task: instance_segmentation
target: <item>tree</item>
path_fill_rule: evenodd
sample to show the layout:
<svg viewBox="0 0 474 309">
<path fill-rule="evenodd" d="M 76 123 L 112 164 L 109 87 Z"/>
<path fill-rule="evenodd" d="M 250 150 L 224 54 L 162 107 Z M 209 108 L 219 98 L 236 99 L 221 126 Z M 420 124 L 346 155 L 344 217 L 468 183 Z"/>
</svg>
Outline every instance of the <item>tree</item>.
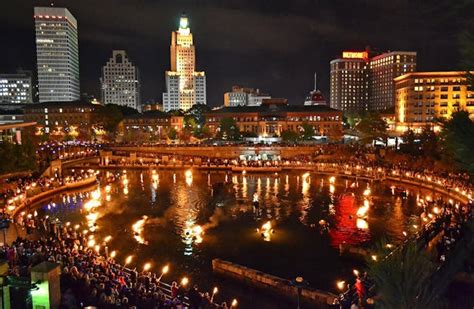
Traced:
<svg viewBox="0 0 474 309">
<path fill-rule="evenodd" d="M 379 114 L 375 113 L 371 113 L 366 116 L 362 118 L 356 126 L 356 128 L 360 134 L 361 140 L 364 144 L 369 144 L 375 141 L 380 141 L 385 142 L 386 138 L 388 137 L 387 132 L 388 127 L 386 122 L 381 118 Z"/>
<path fill-rule="evenodd" d="M 122 110 L 118 105 L 112 104 L 107 104 L 99 109 L 97 116 L 97 121 L 104 129 L 108 134 L 114 135 L 120 122 L 123 120 L 124 116 Z"/>
<path fill-rule="evenodd" d="M 186 111 L 185 115 L 195 120 L 194 121 L 195 125 L 202 127 L 205 125 L 205 114 L 211 111 L 211 108 L 204 104 L 196 104 Z"/>
<path fill-rule="evenodd" d="M 239 129 L 236 122 L 233 118 L 227 117 L 229 118 L 225 118 L 221 119 L 220 124 L 220 138 L 224 139 L 233 140 L 238 140 L 242 137 L 241 136 Z"/>
<path fill-rule="evenodd" d="M 168 130 L 167 135 L 168 139 L 172 140 L 176 140 L 178 136 L 178 132 L 172 127 Z"/>
<path fill-rule="evenodd" d="M 418 135 L 419 137 L 421 150 L 424 156 L 429 157 L 431 157 L 435 159 L 439 158 L 439 146 L 438 137 L 436 133 L 428 126 L 424 126 L 426 127 L 423 127 L 422 132 Z"/>
<path fill-rule="evenodd" d="M 414 131 L 410 129 L 409 129 L 403 133 L 402 138 L 403 142 L 400 146 L 402 152 L 412 155 L 415 155 L 419 153 L 418 148 L 418 144 L 417 146 L 416 141 L 417 137 Z"/>
<path fill-rule="evenodd" d="M 452 114 L 452 118 L 442 124 L 443 128 L 441 134 L 444 144 L 443 155 L 445 159 L 455 164 L 459 168 L 469 173 L 474 178 L 474 155 L 473 157 L 474 149 L 474 122 L 469 117 L 469 113 L 466 111 L 458 111 Z"/>
<path fill-rule="evenodd" d="M 292 130 L 286 130 L 281 132 L 281 137 L 284 142 L 292 143 L 296 143 L 299 139 L 300 137 L 299 133 Z"/>
<path fill-rule="evenodd" d="M 300 138 L 304 140 L 311 140 L 315 134 L 315 130 L 314 130 L 313 126 L 306 122 L 303 122 L 302 126 L 301 124 Z"/>
<path fill-rule="evenodd" d="M 391 255 L 386 258 L 375 261 L 368 261 L 368 274 L 375 285 L 377 295 L 375 298 L 377 308 L 437 308 L 440 304 L 440 296 L 432 286 L 431 277 L 436 268 L 434 263 L 424 248 L 419 248 L 414 242 L 410 242 L 401 250 L 396 250 Z M 380 249 L 376 256 L 384 256 L 388 253 L 384 250 Z"/>
<path fill-rule="evenodd" d="M 460 36 L 460 41 L 462 60 L 462 65 L 466 70 L 466 76 L 468 80 L 472 87 L 474 87 L 474 74 L 471 73 L 472 70 L 474 70 L 474 35 L 468 31 L 464 31 Z"/>
</svg>

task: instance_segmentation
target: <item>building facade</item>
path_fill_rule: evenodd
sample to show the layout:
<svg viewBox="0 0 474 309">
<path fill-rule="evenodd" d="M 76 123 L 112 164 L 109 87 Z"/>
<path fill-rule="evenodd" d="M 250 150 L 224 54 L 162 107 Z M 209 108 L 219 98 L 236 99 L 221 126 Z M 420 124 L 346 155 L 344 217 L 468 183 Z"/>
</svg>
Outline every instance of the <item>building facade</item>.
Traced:
<svg viewBox="0 0 474 309">
<path fill-rule="evenodd" d="M 395 114 L 398 131 L 404 131 L 408 129 L 412 129 L 417 131 L 426 126 L 432 126 L 436 128 L 434 120 L 439 119 L 449 119 L 454 111 L 461 110 L 465 110 L 470 113 L 472 119 L 474 119 L 474 88 L 466 81 L 466 72 L 458 71 L 450 72 L 418 72 L 406 74 L 395 78 Z"/>
<path fill-rule="evenodd" d="M 382 111 L 387 109 L 393 106 L 395 102 L 395 97 L 394 78 L 395 78 L 404 74 L 416 71 L 416 52 L 398 51 L 393 51 L 376 56 L 370 59 L 370 65 L 369 106 L 371 110 Z"/>
<path fill-rule="evenodd" d="M 151 111 L 125 117 L 119 126 L 119 130 L 122 135 L 124 140 L 138 142 L 147 142 L 155 140 L 164 140 L 168 138 L 168 134 L 172 128 L 178 133 L 182 131 L 184 124 L 184 116 L 179 116 L 171 115 L 158 111 Z"/>
<path fill-rule="evenodd" d="M 263 101 L 261 106 L 244 106 L 224 107 L 213 110 L 206 115 L 206 124 L 214 135 L 217 131 L 218 132 L 221 120 L 227 118 L 231 118 L 235 120 L 240 131 L 254 134 L 259 137 L 279 137 L 281 133 L 288 130 L 298 132 L 302 131 L 302 126 L 306 123 L 312 126 L 318 136 L 325 136 L 338 141 L 342 135 L 342 112 L 323 105 L 313 105 L 309 106 L 301 105 L 288 105 L 287 99 L 269 99 Z"/>
<path fill-rule="evenodd" d="M 57 101 L 74 101 L 80 99 L 79 66 L 78 35 L 77 21 L 71 13 L 66 8 L 48 7 L 34 7 L 34 13 L 36 36 L 37 66 L 38 75 L 39 97 L 40 102 Z"/>
<path fill-rule="evenodd" d="M 261 105 L 264 99 L 271 99 L 270 95 L 265 93 L 261 93 L 259 89 L 250 88 L 246 88 L 238 86 L 233 86 L 232 91 L 224 93 L 224 106 L 232 107 L 233 106 L 257 106 Z"/>
<path fill-rule="evenodd" d="M 187 16 L 181 16 L 178 30 L 172 32 L 170 51 L 170 58 L 171 70 L 165 72 L 166 91 L 163 95 L 163 106 L 165 111 L 181 109 L 187 110 L 196 104 L 206 104 L 206 79 L 205 72 L 195 72 L 196 65 L 195 56 L 195 47 L 193 44 L 193 36 L 190 30 Z"/>
<path fill-rule="evenodd" d="M 79 101 L 73 101 L 69 102 L 50 102 L 26 105 L 24 109 L 24 122 L 36 122 L 35 135 L 48 135 L 54 138 L 61 138 L 67 135 L 80 138 L 90 138 L 93 130 L 94 118 L 98 106 L 93 104 Z"/>
<path fill-rule="evenodd" d="M 110 59 L 102 69 L 101 87 L 103 104 L 113 104 L 130 107 L 141 111 L 140 83 L 138 68 L 133 65 L 129 60 L 125 50 L 114 50 Z"/>
<path fill-rule="evenodd" d="M 31 74 L 24 72 L 26 73 L 6 74 L 0 74 L 0 103 L 26 104 L 33 102 L 32 91 L 32 78 Z"/>
<path fill-rule="evenodd" d="M 343 58 L 332 60 L 330 63 L 330 106 L 335 109 L 352 112 L 355 111 L 367 111 L 369 108 L 369 73 L 368 52 L 343 52 Z"/>
<path fill-rule="evenodd" d="M 373 110 L 374 111 L 383 111 L 393 106 L 395 101 L 395 91 L 393 79 L 396 77 L 407 73 L 416 71 L 416 52 L 400 51 L 389 52 L 370 57 L 369 51 L 344 51 L 341 58 L 330 61 L 330 103 L 331 107 L 345 111 L 354 112 Z"/>
</svg>

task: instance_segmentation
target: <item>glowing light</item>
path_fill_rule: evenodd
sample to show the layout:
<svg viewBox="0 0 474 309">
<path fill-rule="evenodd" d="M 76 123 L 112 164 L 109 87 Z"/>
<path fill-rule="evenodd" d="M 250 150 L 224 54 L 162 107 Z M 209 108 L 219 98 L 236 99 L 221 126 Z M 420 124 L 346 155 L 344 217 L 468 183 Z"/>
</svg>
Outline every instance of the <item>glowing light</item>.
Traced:
<svg viewBox="0 0 474 309">
<path fill-rule="evenodd" d="M 237 299 L 233 299 L 231 305 L 232 309 L 234 307 L 237 307 L 238 303 Z"/>
<path fill-rule="evenodd" d="M 115 258 L 117 253 L 115 250 L 111 252 L 110 255 L 111 258 Z"/>
<path fill-rule="evenodd" d="M 94 239 L 90 239 L 87 244 L 89 248 L 90 246 L 90 248 L 94 247 L 95 244 L 95 240 Z"/>
<path fill-rule="evenodd" d="M 335 182 L 335 178 L 336 180 L 335 176 L 331 176 L 329 179 L 330 184 L 334 184 Z"/>
<path fill-rule="evenodd" d="M 131 255 L 129 256 L 125 259 L 125 265 L 127 265 L 131 263 L 133 259 L 133 256 Z"/>
<path fill-rule="evenodd" d="M 101 193 L 99 189 L 96 190 L 91 193 L 91 198 L 95 200 L 99 200 L 101 196 Z"/>
<path fill-rule="evenodd" d="M 111 187 L 112 186 L 108 185 L 105 187 L 105 191 L 108 193 L 112 192 L 111 191 Z"/>
<path fill-rule="evenodd" d="M 146 222 L 148 218 L 147 216 L 143 216 L 142 219 L 139 220 L 132 225 L 132 230 L 134 234 L 133 235 L 134 237 L 138 243 L 147 245 L 148 243 L 145 239 L 143 235 L 144 231 L 144 227 Z"/>
<path fill-rule="evenodd" d="M 165 265 L 162 269 L 162 274 L 165 274 L 169 272 L 169 265 Z"/>
<path fill-rule="evenodd" d="M 336 286 L 337 284 L 337 288 L 340 290 L 343 290 L 345 287 L 345 281 L 337 281 Z"/>
<path fill-rule="evenodd" d="M 185 173 L 185 180 L 187 185 L 190 186 L 192 185 L 193 177 L 192 171 L 191 170 L 187 170 Z"/>
<path fill-rule="evenodd" d="M 189 279 L 187 277 L 183 277 L 181 281 L 181 286 L 185 287 L 189 282 Z"/>
<path fill-rule="evenodd" d="M 356 221 L 356 224 L 357 228 L 364 230 L 368 229 L 368 225 L 367 221 L 366 221 L 363 219 L 358 218 Z"/>
<path fill-rule="evenodd" d="M 368 188 L 364 190 L 363 194 L 364 196 L 368 196 L 372 193 L 371 192 L 370 188 Z"/>
<path fill-rule="evenodd" d="M 359 276 L 360 273 L 359 272 L 357 269 L 353 269 L 353 273 L 355 276 Z"/>
<path fill-rule="evenodd" d="M 151 263 L 145 263 L 143 267 L 143 271 L 149 271 L 151 268 Z"/>
<path fill-rule="evenodd" d="M 260 229 L 257 229 L 257 232 L 261 233 L 262 238 L 263 236 L 264 241 L 270 241 L 271 239 L 271 234 L 274 233 L 271 222 L 269 221 L 268 221 L 262 225 Z"/>
<path fill-rule="evenodd" d="M 433 209 L 433 213 L 435 214 L 439 214 L 440 212 L 439 208 L 438 207 L 434 207 Z"/>
<path fill-rule="evenodd" d="M 377 256 L 376 255 L 372 255 L 371 258 L 373 261 L 377 261 Z"/>
<path fill-rule="evenodd" d="M 104 242 L 109 242 L 112 238 L 112 236 L 108 235 L 110 236 L 106 236 L 104 239 Z"/>
</svg>

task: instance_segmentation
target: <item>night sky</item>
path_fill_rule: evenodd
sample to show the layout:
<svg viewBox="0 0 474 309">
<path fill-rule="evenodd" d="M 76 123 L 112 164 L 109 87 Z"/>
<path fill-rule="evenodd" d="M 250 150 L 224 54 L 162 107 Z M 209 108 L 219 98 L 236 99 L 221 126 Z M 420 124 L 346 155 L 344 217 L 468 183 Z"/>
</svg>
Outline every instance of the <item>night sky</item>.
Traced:
<svg viewBox="0 0 474 309">
<path fill-rule="evenodd" d="M 215 106 L 223 104 L 223 93 L 235 85 L 259 88 L 275 97 L 289 98 L 291 104 L 302 104 L 305 96 L 313 87 L 313 74 L 317 71 L 319 78 L 319 87 L 328 98 L 329 61 L 340 56 L 342 50 L 363 50 L 367 45 L 379 51 L 394 50 L 412 50 L 418 52 L 418 70 L 462 70 L 458 38 L 461 32 L 468 29 L 474 6 L 474 0 L 433 0 L 429 1 L 401 0 L 325 0 L 187 0 L 159 1 L 155 0 L 57 0 L 55 6 L 68 8 L 78 21 L 79 29 L 81 91 L 93 94 L 100 98 L 99 83 L 101 68 L 111 55 L 112 49 L 126 49 L 131 60 L 140 68 L 143 101 L 151 99 L 162 101 L 162 93 L 165 89 L 164 71 L 169 69 L 169 50 L 171 31 L 176 30 L 181 12 L 187 12 L 196 47 L 197 70 L 204 70 L 207 75 L 208 105 Z M 15 0 L 0 0 L 0 25 L 2 42 L 0 46 L 0 72 L 13 72 L 20 67 L 31 70 L 36 68 L 34 36 L 33 6 L 38 5 L 48 5 L 49 1 Z"/>
</svg>

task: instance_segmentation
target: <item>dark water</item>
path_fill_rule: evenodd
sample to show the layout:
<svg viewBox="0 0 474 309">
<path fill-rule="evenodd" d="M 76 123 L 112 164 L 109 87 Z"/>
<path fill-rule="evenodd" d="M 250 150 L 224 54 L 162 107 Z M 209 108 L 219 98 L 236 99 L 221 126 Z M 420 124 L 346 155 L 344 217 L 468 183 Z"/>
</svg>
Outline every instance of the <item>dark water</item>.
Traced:
<svg viewBox="0 0 474 309">
<path fill-rule="evenodd" d="M 101 173 L 101 206 L 92 211 L 98 215 L 95 241 L 100 244 L 107 235 L 113 236 L 108 245 L 108 251 L 117 250 L 117 261 L 123 262 L 128 255 L 135 255 L 131 265 L 141 269 L 146 262 L 151 262 L 155 271 L 159 273 L 162 266 L 169 263 L 171 268 L 164 280 L 176 280 L 185 275 L 205 289 L 211 289 L 215 284 L 220 286 L 222 301 L 237 296 L 243 306 L 253 304 L 253 291 L 212 276 L 211 261 L 215 257 L 227 260 L 285 278 L 303 277 L 315 288 L 336 292 L 335 282 L 339 279 L 350 279 L 353 268 L 362 267 L 363 262 L 339 256 L 338 246 L 342 243 L 368 247 L 384 236 L 395 244 L 403 238 L 402 231 L 413 232 L 413 224 L 419 224 L 419 215 L 422 211 L 416 204 L 417 197 L 424 197 L 429 193 L 409 189 L 408 198 L 403 198 L 388 184 L 370 183 L 339 178 L 331 185 L 328 177 L 300 172 L 276 174 L 242 174 L 210 173 L 193 171 L 192 182 L 184 171 L 170 172 L 159 171 L 154 177 L 150 171 L 127 171 L 127 195 L 121 178 L 110 184 L 110 194 L 106 192 L 106 173 L 120 175 L 122 171 Z M 43 208 L 47 214 L 64 222 L 71 221 L 71 226 L 81 224 L 80 230 L 87 229 L 86 212 L 83 208 L 83 201 L 90 200 L 88 192 L 73 195 L 61 196 Z M 371 190 L 368 215 L 366 220 L 357 219 L 356 212 L 364 203 L 363 193 L 369 184 Z M 271 221 L 274 229 L 268 242 L 256 231 L 267 221 Z M 143 217 L 147 215 L 142 233 L 134 234 L 131 226 Z M 201 242 L 190 233 L 195 225 L 200 225 L 204 230 Z M 259 197 L 261 211 L 256 213 L 252 205 L 254 193 Z M 322 229 L 321 219 L 330 226 L 329 232 Z"/>
</svg>

